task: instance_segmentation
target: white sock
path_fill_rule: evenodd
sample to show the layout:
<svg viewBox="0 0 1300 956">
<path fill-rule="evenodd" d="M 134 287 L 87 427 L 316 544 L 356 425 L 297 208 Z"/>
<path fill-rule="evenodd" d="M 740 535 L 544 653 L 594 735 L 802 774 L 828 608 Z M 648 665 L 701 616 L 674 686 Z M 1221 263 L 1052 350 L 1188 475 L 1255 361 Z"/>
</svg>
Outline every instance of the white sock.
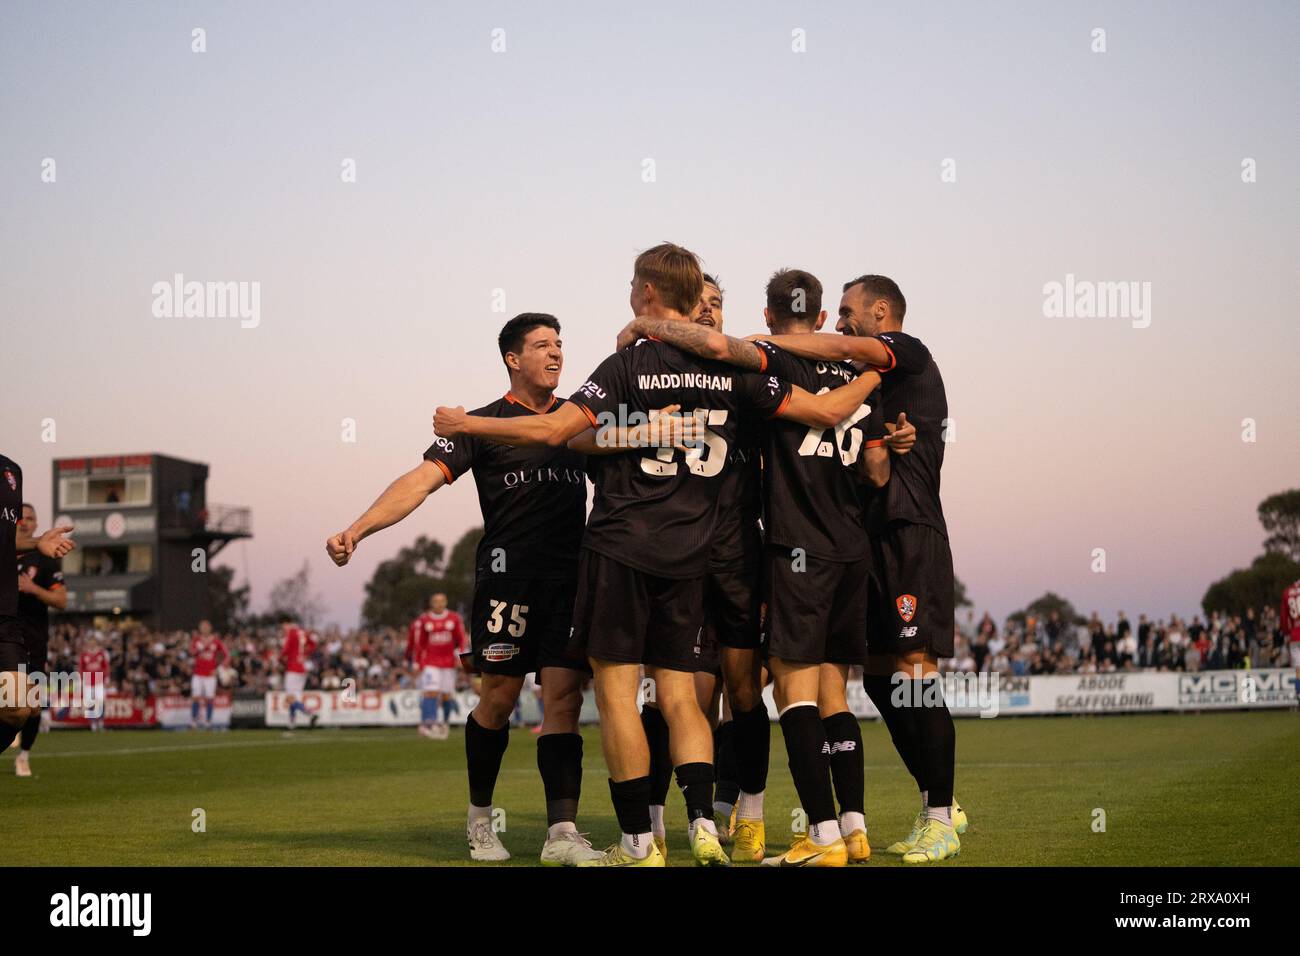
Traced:
<svg viewBox="0 0 1300 956">
<path fill-rule="evenodd" d="M 697 828 L 702 827 L 716 837 L 718 835 L 714 821 L 708 818 L 701 817 L 691 821 L 688 830 L 688 839 L 693 840 L 695 836 Z"/>
<path fill-rule="evenodd" d="M 763 812 L 764 792 L 759 792 L 755 794 L 747 793 L 741 790 L 737 810 L 737 819 L 758 820 L 763 819 Z"/>
<path fill-rule="evenodd" d="M 927 819 L 940 821 L 949 826 L 952 826 L 952 814 L 951 805 L 940 807 L 927 807 L 926 814 Z"/>
<path fill-rule="evenodd" d="M 28 749 L 20 749 L 19 757 L 27 757 L 30 752 Z"/>
<path fill-rule="evenodd" d="M 832 819 L 811 825 L 808 832 L 813 843 L 822 846 L 828 845 L 841 838 L 839 824 L 837 820 Z"/>
<path fill-rule="evenodd" d="M 729 818 L 735 806 L 724 801 L 716 801 L 715 799 L 713 806 L 715 814 L 720 814 L 725 818 Z"/>
<path fill-rule="evenodd" d="M 847 812 L 842 814 L 839 820 L 840 828 L 842 833 L 851 833 L 856 830 L 862 830 L 865 832 L 866 827 L 864 814 L 857 812 Z"/>
<path fill-rule="evenodd" d="M 561 833 L 570 832 L 578 833 L 575 823 L 571 821 L 562 821 L 548 827 L 548 840 L 553 840 L 559 837 Z"/>
<path fill-rule="evenodd" d="M 653 847 L 652 833 L 630 834 L 624 833 L 621 840 L 622 849 L 630 856 L 637 859 L 644 859 L 650 852 Z"/>
<path fill-rule="evenodd" d="M 664 805 L 660 805 L 650 804 L 650 811 L 651 827 L 653 835 L 663 839 L 666 835 L 666 831 L 664 821 L 664 813 L 665 809 Z"/>
<path fill-rule="evenodd" d="M 480 807 L 470 804 L 468 811 L 468 823 L 472 824 L 479 820 L 491 820 L 493 806 Z"/>
</svg>

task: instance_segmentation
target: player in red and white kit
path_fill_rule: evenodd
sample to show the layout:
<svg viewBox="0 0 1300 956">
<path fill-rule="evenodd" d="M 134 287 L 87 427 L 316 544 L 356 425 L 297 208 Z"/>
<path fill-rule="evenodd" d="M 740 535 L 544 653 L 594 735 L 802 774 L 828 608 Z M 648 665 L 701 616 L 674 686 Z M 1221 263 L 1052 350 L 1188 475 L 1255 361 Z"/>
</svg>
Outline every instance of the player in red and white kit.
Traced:
<svg viewBox="0 0 1300 956">
<path fill-rule="evenodd" d="M 1281 627 L 1289 642 L 1291 664 L 1296 670 L 1295 687 L 1298 701 L 1300 701 L 1300 579 L 1283 591 L 1281 606 Z"/>
<path fill-rule="evenodd" d="M 309 726 L 315 726 L 318 716 L 308 713 L 301 699 L 306 684 L 306 661 L 316 650 L 318 643 L 315 635 L 291 621 L 284 621 L 283 626 L 283 642 L 279 657 L 284 669 L 284 680 L 283 689 L 289 706 L 288 725 L 290 732 L 296 727 L 296 717 L 300 713 L 309 720 Z"/>
<path fill-rule="evenodd" d="M 98 634 L 91 634 L 79 657 L 78 672 L 81 686 L 83 712 L 89 721 L 91 731 L 102 731 L 104 726 L 106 691 L 110 657 L 107 650 L 102 647 Z"/>
<path fill-rule="evenodd" d="M 409 628 L 406 657 L 411 666 L 419 669 L 419 680 L 422 693 L 420 735 L 445 740 L 449 733 L 448 721 L 455 689 L 459 654 L 469 649 L 469 640 L 460 615 L 447 609 L 448 600 L 444 593 L 435 593 L 430 598 L 429 609 L 414 620 Z"/>
<path fill-rule="evenodd" d="M 227 649 L 219 637 L 213 633 L 211 623 L 203 619 L 192 639 L 190 649 L 192 664 L 191 691 L 191 718 L 190 729 L 211 729 L 216 683 L 216 669 L 230 657 Z M 200 721 L 201 707 L 204 715 Z"/>
</svg>

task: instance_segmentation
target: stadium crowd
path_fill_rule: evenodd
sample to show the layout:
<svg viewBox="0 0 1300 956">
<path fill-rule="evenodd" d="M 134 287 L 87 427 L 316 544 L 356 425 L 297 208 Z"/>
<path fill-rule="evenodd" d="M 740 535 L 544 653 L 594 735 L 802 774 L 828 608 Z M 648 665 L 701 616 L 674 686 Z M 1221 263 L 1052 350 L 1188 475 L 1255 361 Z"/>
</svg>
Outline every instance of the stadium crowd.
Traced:
<svg viewBox="0 0 1300 956">
<path fill-rule="evenodd" d="M 977 623 L 971 610 L 957 626 L 954 658 L 943 662 L 945 669 L 961 671 L 993 671 L 1015 675 L 1093 673 L 1140 670 L 1183 671 L 1291 666 L 1277 608 L 1269 607 L 1257 614 L 1252 608 L 1243 616 L 1210 614 L 1207 621 L 1195 615 L 1189 623 L 1174 613 L 1166 619 L 1152 620 L 1142 613 L 1134 623 L 1120 610 L 1115 621 L 1104 625 L 1095 611 L 1082 623 L 1069 624 L 1055 611 L 1045 617 L 1008 618 L 1001 631 L 987 612 Z"/>
<path fill-rule="evenodd" d="M 954 657 L 941 663 L 946 671 L 996 671 L 1007 674 L 1103 673 L 1130 670 L 1190 671 L 1252 667 L 1289 667 L 1285 640 L 1275 608 L 1239 616 L 1210 615 L 1207 621 L 1196 615 L 1189 623 L 1176 615 L 1153 621 L 1143 614 L 1134 622 L 1121 611 L 1113 622 L 1103 623 L 1095 612 L 1083 623 L 1068 624 L 1057 611 L 1045 617 L 1010 618 L 1000 628 L 987 612 L 977 621 L 972 610 L 958 623 Z M 157 632 L 138 626 L 100 631 L 64 622 L 52 626 L 49 656 L 51 670 L 75 671 L 79 652 L 92 634 L 97 634 L 110 655 L 109 687 L 139 696 L 189 693 L 191 633 L 183 631 Z M 406 634 L 391 627 L 345 631 L 332 628 L 320 632 L 320 643 L 310 662 L 307 686 L 312 689 L 337 689 L 350 677 L 363 689 L 393 690 L 415 687 L 419 673 L 405 661 Z M 221 635 L 231 657 L 217 671 L 218 685 L 225 690 L 262 692 L 281 688 L 283 672 L 278 659 L 281 629 L 273 625 Z"/>
</svg>

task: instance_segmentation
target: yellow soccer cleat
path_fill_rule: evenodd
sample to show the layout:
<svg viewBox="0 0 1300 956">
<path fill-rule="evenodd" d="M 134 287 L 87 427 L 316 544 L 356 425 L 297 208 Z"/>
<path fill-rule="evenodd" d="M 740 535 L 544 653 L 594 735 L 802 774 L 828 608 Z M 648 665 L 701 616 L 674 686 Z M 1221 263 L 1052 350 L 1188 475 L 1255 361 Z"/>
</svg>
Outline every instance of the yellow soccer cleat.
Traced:
<svg viewBox="0 0 1300 956">
<path fill-rule="evenodd" d="M 733 834 L 733 843 L 731 855 L 733 862 L 759 863 L 763 861 L 765 850 L 765 827 L 763 819 L 752 819 L 736 818 Z"/>
<path fill-rule="evenodd" d="M 826 845 L 818 845 L 805 835 L 795 839 L 788 851 L 778 856 L 764 859 L 762 865 L 789 867 L 845 867 L 848 863 L 848 852 L 843 838 Z"/>
<path fill-rule="evenodd" d="M 885 853 L 897 855 L 905 854 L 916 846 L 927 821 L 925 810 L 921 809 L 914 820 L 911 829 L 906 837 L 888 846 Z"/>
<path fill-rule="evenodd" d="M 656 844 L 652 842 L 650 851 L 645 858 L 636 858 L 626 853 L 620 842 L 609 847 L 598 858 L 577 863 L 579 867 L 595 867 L 606 866 L 629 867 L 666 867 L 666 860 Z"/>
<path fill-rule="evenodd" d="M 963 808 L 954 799 L 952 806 L 952 812 L 953 828 L 958 835 L 963 834 L 967 831 L 969 824 L 967 815 Z"/>
<path fill-rule="evenodd" d="M 722 846 L 718 836 L 697 822 L 691 841 L 691 852 L 697 866 L 714 867 L 726 867 L 732 864 Z"/>
<path fill-rule="evenodd" d="M 660 836 L 656 835 L 652 837 L 655 846 L 666 860 L 668 853 L 666 842 L 666 836 Z"/>
<path fill-rule="evenodd" d="M 843 837 L 847 852 L 847 859 L 850 864 L 865 863 L 870 859 L 871 851 L 867 835 L 864 829 L 855 829 Z"/>
<path fill-rule="evenodd" d="M 903 863 L 921 863 L 936 862 L 956 857 L 960 852 L 960 841 L 956 832 L 952 827 L 937 820 L 932 819 L 927 821 L 919 839 L 913 848 L 907 851 L 903 856 Z"/>
</svg>

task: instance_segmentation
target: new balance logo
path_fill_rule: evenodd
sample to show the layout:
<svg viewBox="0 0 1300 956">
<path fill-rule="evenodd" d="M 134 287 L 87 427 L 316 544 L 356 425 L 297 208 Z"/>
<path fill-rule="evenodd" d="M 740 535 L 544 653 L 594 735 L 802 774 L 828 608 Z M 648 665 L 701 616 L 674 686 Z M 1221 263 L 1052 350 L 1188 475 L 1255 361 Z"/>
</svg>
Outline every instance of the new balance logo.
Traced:
<svg viewBox="0 0 1300 956">
<path fill-rule="evenodd" d="M 857 746 L 856 741 L 848 740 L 843 741 L 827 742 L 823 745 L 822 754 L 832 755 L 836 753 L 845 753 L 855 751 Z"/>
</svg>

